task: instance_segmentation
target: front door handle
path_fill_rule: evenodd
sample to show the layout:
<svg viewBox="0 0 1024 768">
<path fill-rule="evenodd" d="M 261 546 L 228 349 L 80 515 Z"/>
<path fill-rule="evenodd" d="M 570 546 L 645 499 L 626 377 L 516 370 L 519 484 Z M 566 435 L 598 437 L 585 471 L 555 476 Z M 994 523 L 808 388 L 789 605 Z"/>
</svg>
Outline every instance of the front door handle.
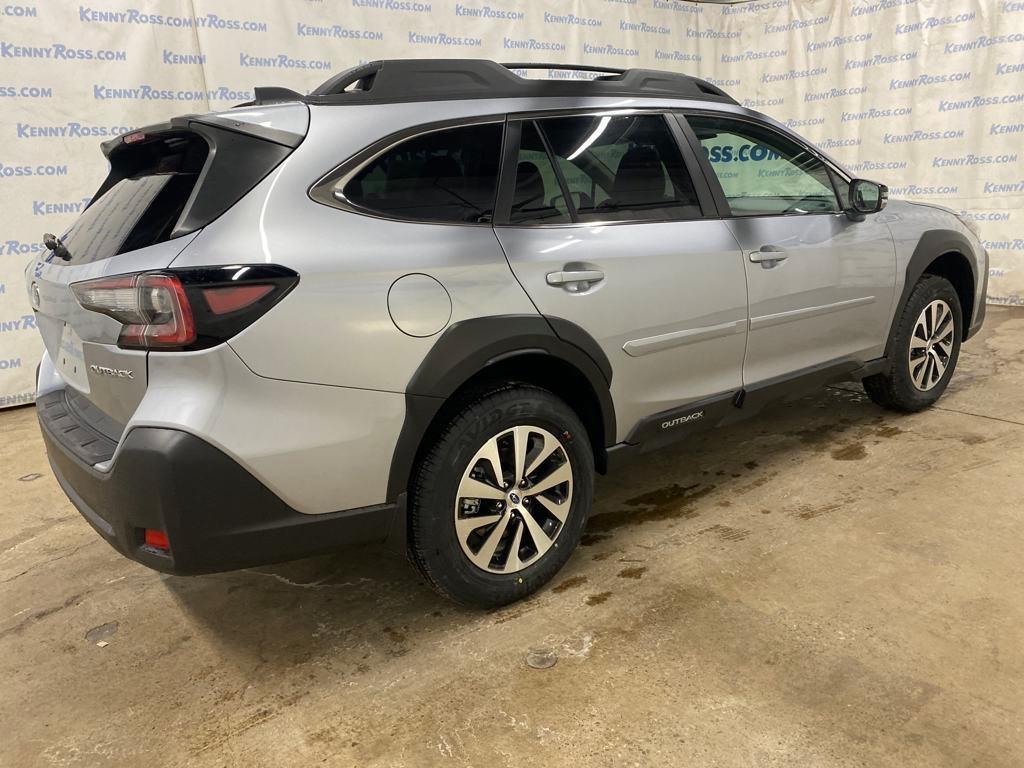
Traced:
<svg viewBox="0 0 1024 768">
<path fill-rule="evenodd" d="M 770 245 L 764 245 L 758 250 L 750 252 L 748 255 L 750 261 L 756 263 L 761 263 L 765 268 L 769 268 L 779 262 L 783 261 L 788 257 L 785 251 L 781 247 Z"/>
<path fill-rule="evenodd" d="M 546 274 L 546 284 L 553 286 L 560 286 L 571 292 L 580 292 L 588 290 L 592 284 L 603 280 L 605 276 L 603 272 L 598 270 L 576 270 L 572 271 L 559 271 Z"/>
</svg>

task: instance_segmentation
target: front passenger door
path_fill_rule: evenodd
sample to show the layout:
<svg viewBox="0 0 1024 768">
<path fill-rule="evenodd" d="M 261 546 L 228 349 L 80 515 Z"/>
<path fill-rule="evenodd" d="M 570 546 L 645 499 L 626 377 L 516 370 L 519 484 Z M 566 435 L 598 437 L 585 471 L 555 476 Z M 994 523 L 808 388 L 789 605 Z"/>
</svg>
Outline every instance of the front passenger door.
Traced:
<svg viewBox="0 0 1024 768">
<path fill-rule="evenodd" d="M 888 227 L 877 215 L 855 222 L 843 212 L 832 180 L 838 178 L 813 152 L 780 131 L 752 119 L 719 114 L 689 114 L 687 119 L 703 150 L 706 173 L 722 188 L 720 202 L 729 208 L 728 225 L 743 251 L 749 301 L 749 332 L 743 375 L 745 387 L 835 363 L 864 362 L 883 355 L 895 285 L 895 249 Z"/>
</svg>

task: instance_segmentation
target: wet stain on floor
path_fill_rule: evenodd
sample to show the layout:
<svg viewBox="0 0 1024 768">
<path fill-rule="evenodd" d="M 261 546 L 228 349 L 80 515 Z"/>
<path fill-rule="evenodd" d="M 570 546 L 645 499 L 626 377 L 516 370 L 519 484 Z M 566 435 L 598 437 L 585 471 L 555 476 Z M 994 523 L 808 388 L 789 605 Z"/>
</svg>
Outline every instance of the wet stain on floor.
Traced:
<svg viewBox="0 0 1024 768">
<path fill-rule="evenodd" d="M 637 579 L 642 578 L 643 574 L 649 569 L 644 566 L 635 566 L 633 567 L 629 567 L 622 570 L 617 574 L 620 578 Z"/>
<path fill-rule="evenodd" d="M 560 593 L 581 585 L 587 582 L 589 578 L 581 575 L 568 578 L 552 588 L 551 591 L 555 593 Z"/>
<path fill-rule="evenodd" d="M 904 430 L 896 426 L 887 426 L 876 429 L 874 434 L 879 437 L 890 438 L 900 434 L 904 433 Z"/>
<path fill-rule="evenodd" d="M 587 605 L 592 606 L 602 605 L 613 593 L 609 590 L 604 592 L 592 594 L 587 597 L 585 601 Z"/>
<path fill-rule="evenodd" d="M 804 506 L 794 512 L 792 516 L 805 520 L 810 520 L 837 510 L 843 506 L 841 503 L 831 503 L 820 507 Z"/>
<path fill-rule="evenodd" d="M 722 541 L 742 541 L 749 537 L 751 533 L 749 529 L 735 528 L 721 524 L 717 524 L 703 529 L 698 533 L 715 533 Z"/>
<path fill-rule="evenodd" d="M 700 514 L 691 507 L 698 500 L 714 490 L 714 485 L 702 486 L 698 484 L 684 486 L 673 484 L 627 500 L 625 504 L 630 507 L 647 507 L 639 509 L 622 509 L 595 515 L 589 522 L 587 535 L 609 531 L 625 526 L 638 525 L 644 522 L 673 519 L 689 519 Z"/>
<path fill-rule="evenodd" d="M 841 461 L 863 460 L 867 455 L 864 445 L 860 443 L 854 443 L 834 450 L 830 453 L 833 459 Z"/>
</svg>

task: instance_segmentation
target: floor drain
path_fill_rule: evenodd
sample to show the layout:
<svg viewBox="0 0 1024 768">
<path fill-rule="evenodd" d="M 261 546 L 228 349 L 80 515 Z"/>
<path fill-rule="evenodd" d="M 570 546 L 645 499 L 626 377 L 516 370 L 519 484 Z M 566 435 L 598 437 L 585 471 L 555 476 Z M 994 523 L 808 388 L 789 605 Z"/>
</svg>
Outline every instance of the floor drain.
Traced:
<svg viewBox="0 0 1024 768">
<path fill-rule="evenodd" d="M 529 667 L 536 669 L 547 669 L 554 666 L 557 661 L 557 656 L 553 650 L 542 648 L 536 648 L 529 651 L 526 656 L 526 662 Z"/>
</svg>

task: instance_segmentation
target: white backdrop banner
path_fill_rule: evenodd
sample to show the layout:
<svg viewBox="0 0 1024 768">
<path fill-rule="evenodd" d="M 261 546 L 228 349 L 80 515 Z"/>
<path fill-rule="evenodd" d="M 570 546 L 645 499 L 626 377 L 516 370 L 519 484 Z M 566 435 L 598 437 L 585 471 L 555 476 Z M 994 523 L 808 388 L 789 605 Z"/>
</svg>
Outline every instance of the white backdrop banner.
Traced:
<svg viewBox="0 0 1024 768">
<path fill-rule="evenodd" d="M 978 223 L 991 256 L 989 301 L 1024 305 L 1024 25 L 1024 0 L 769 0 L 722 6 L 660 0 L 297 0 L 260 3 L 252 0 L 0 0 L 0 407 L 32 402 L 33 372 L 42 351 L 23 283 L 23 268 L 43 253 L 42 232 L 63 233 L 104 177 L 107 168 L 98 143 L 123 132 L 182 113 L 222 109 L 251 98 L 254 85 L 280 85 L 306 92 L 335 72 L 361 62 L 388 57 L 465 57 L 671 69 L 703 75 L 747 105 L 784 121 L 863 176 L 890 184 L 891 195 L 935 202 L 963 212 Z"/>
</svg>

